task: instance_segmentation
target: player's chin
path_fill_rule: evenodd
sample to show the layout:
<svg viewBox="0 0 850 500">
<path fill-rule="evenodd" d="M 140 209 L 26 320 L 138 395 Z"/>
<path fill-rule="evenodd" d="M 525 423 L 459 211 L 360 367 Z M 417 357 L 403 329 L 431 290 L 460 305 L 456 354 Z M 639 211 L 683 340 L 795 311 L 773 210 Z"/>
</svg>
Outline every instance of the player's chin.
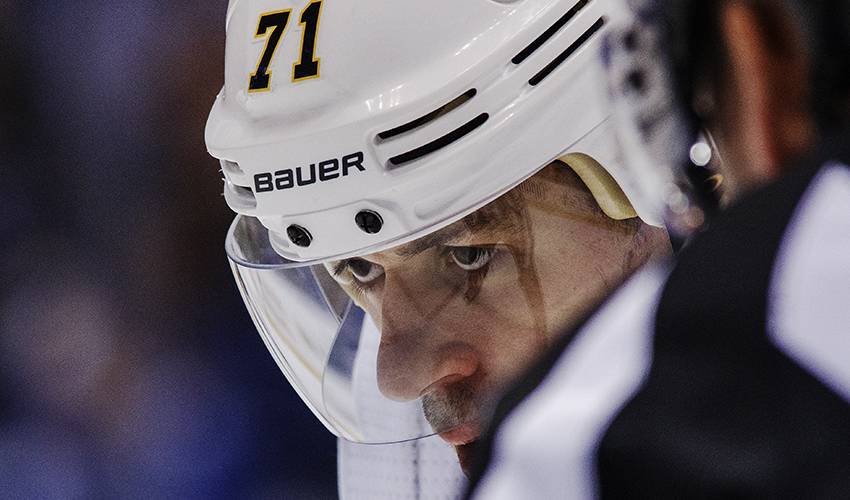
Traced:
<svg viewBox="0 0 850 500">
<path fill-rule="evenodd" d="M 465 444 L 454 446 L 459 462 L 461 468 L 465 476 L 469 478 L 474 464 L 477 459 L 479 444 L 478 439 Z"/>
<path fill-rule="evenodd" d="M 477 446 L 481 431 L 479 425 L 472 423 L 467 423 L 455 427 L 450 430 L 439 433 L 439 436 L 446 442 L 454 447 L 457 454 L 460 465 L 465 475 L 469 476 L 470 471 L 476 456 Z"/>
</svg>

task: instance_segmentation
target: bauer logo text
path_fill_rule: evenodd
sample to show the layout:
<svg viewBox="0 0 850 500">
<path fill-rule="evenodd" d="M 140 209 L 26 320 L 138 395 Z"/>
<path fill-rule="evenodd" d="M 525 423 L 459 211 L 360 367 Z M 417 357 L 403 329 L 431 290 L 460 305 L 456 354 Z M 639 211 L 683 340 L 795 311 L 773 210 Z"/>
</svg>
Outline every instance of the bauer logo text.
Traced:
<svg viewBox="0 0 850 500">
<path fill-rule="evenodd" d="M 254 174 L 254 184 L 255 192 L 260 193 L 281 190 L 329 181 L 355 173 L 365 171 L 363 152 L 356 152 L 344 156 L 338 159 L 334 158 L 316 163 L 312 163 L 308 166 L 285 169 L 272 172 Z"/>
</svg>

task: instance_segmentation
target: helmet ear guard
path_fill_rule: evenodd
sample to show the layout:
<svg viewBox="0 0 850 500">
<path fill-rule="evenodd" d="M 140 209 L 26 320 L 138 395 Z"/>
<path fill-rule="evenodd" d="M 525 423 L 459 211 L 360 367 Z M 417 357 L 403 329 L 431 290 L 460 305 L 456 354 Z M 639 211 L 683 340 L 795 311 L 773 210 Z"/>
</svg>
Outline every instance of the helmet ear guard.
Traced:
<svg viewBox="0 0 850 500">
<path fill-rule="evenodd" d="M 622 15 L 618 16 L 606 36 L 603 51 L 603 60 L 606 68 L 617 138 L 627 164 L 625 171 L 643 200 L 647 200 L 663 218 L 664 224 L 674 238 L 684 238 L 701 226 L 714 209 L 718 193 L 710 190 L 717 183 L 706 181 L 716 173 L 706 166 L 708 162 L 691 158 L 695 146 L 708 147 L 692 112 L 680 91 L 674 51 L 680 50 L 672 40 L 676 37 L 664 20 L 682 14 L 684 2 L 673 4 L 664 0 L 621 1 Z"/>
</svg>

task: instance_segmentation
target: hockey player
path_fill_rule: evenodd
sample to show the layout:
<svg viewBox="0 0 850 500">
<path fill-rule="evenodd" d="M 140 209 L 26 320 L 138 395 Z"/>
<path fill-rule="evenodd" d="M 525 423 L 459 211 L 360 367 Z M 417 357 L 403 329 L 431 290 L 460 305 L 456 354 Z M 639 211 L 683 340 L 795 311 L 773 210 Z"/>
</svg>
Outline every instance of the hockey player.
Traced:
<svg viewBox="0 0 850 500">
<path fill-rule="evenodd" d="M 478 473 L 472 498 L 848 498 L 850 487 L 850 205 L 850 1 L 734 0 L 641 0 L 629 2 L 634 14 L 610 35 L 607 53 L 613 91 L 623 114 L 623 143 L 634 172 L 641 172 L 647 191 L 666 195 L 669 221 L 695 217 L 699 210 L 674 186 L 698 130 L 709 129 L 718 140 L 729 205 L 682 251 L 673 270 L 657 266 L 633 278 L 539 364 L 502 403 L 494 436 L 483 445 L 490 459 L 483 478 Z"/>
<path fill-rule="evenodd" d="M 345 442 L 340 445 L 341 495 L 350 498 L 455 496 L 461 466 L 468 469 L 471 453 L 499 392 L 569 325 L 648 259 L 669 253 L 669 240 L 652 203 L 643 203 L 625 183 L 604 97 L 605 75 L 597 55 L 613 2 L 574 0 L 384 2 L 365 0 L 354 2 L 232 0 L 228 9 L 224 88 L 213 106 L 205 134 L 209 151 L 221 161 L 226 202 L 238 214 L 225 241 L 236 281 L 262 338 L 289 381 L 319 419 Z M 446 487 L 428 491 L 427 476 L 440 477 Z M 397 474 L 401 485 L 388 481 L 387 474 Z"/>
</svg>

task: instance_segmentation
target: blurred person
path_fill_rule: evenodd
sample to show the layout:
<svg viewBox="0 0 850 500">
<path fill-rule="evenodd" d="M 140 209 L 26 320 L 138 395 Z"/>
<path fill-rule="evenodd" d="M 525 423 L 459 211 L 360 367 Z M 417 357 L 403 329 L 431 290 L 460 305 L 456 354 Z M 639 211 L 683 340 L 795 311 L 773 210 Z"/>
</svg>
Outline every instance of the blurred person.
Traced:
<svg viewBox="0 0 850 500">
<path fill-rule="evenodd" d="M 670 253 L 670 243 L 652 204 L 642 203 L 624 179 L 604 98 L 604 74 L 596 56 L 612 1 L 438 2 L 398 5 L 371 1 L 339 5 L 318 0 L 280 3 L 231 0 L 227 16 L 224 87 L 212 108 L 206 132 L 208 150 L 221 161 L 226 202 L 237 214 L 225 244 L 241 294 L 263 340 L 291 384 L 326 427 L 340 438 L 340 493 L 344 498 L 453 497 L 499 392 L 569 325 L 647 260 Z"/>
<path fill-rule="evenodd" d="M 850 493 L 850 226 L 850 2 L 640 0 L 630 3 L 631 12 L 612 29 L 605 53 L 631 172 L 642 176 L 645 191 L 667 201 L 669 227 L 691 227 L 705 215 L 678 187 L 700 129 L 716 137 L 725 181 L 725 207 L 681 253 L 672 269 L 657 265 L 634 277 L 577 329 L 574 335 L 551 350 L 502 401 L 494 429 L 482 447 L 486 460 L 478 464 L 470 498 L 847 498 Z"/>
</svg>

